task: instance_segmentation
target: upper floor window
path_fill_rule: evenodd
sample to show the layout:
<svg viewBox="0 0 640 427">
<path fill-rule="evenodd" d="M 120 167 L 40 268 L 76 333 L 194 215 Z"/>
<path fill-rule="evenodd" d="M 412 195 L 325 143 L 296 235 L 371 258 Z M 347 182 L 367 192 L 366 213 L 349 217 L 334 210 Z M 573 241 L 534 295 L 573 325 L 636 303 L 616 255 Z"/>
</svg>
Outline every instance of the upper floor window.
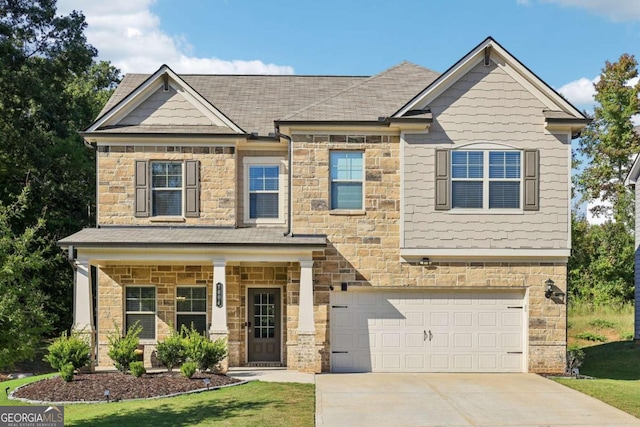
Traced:
<svg viewBox="0 0 640 427">
<path fill-rule="evenodd" d="M 282 164 L 282 158 L 262 157 L 247 157 L 244 159 L 245 171 L 245 211 L 244 218 L 246 222 L 263 223 L 277 223 L 283 221 L 283 175 L 281 170 Z"/>
<path fill-rule="evenodd" d="M 151 167 L 152 177 L 151 181 L 152 205 L 152 216 L 178 216 L 182 215 L 183 185 L 182 162 L 152 162 Z"/>
<path fill-rule="evenodd" d="M 175 216 L 200 217 L 200 164 L 198 160 L 173 161 L 160 161 L 136 160 L 134 182 L 135 187 L 134 204 L 135 217 L 170 217 Z"/>
<path fill-rule="evenodd" d="M 332 151 L 330 154 L 330 174 L 331 210 L 362 210 L 364 203 L 364 176 L 363 151 Z"/>
<path fill-rule="evenodd" d="M 127 286 L 125 289 L 125 328 L 127 330 L 137 322 L 143 328 L 138 338 L 143 339 L 156 339 L 156 288 L 152 286 Z"/>
<path fill-rule="evenodd" d="M 484 209 L 519 209 L 521 205 L 521 151 L 491 151 L 451 151 L 451 208 Z"/>
</svg>

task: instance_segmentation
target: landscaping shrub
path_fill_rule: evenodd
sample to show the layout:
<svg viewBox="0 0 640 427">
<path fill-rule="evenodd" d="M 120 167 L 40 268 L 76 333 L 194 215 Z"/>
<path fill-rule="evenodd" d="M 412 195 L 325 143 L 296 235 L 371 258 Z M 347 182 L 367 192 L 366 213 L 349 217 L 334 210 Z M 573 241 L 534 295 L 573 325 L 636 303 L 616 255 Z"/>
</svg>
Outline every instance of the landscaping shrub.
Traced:
<svg viewBox="0 0 640 427">
<path fill-rule="evenodd" d="M 615 327 L 614 323 L 610 321 L 602 319 L 595 319 L 589 322 L 590 326 L 601 329 L 610 329 Z"/>
<path fill-rule="evenodd" d="M 573 345 L 568 348 L 567 353 L 567 373 L 572 375 L 573 369 L 579 368 L 583 363 L 586 355 L 584 351 L 579 347 L 575 345 Z"/>
<path fill-rule="evenodd" d="M 75 371 L 74 365 L 70 363 L 66 363 L 68 364 L 63 365 L 59 370 L 61 377 L 65 382 L 70 382 L 73 380 Z"/>
<path fill-rule="evenodd" d="M 180 365 L 185 361 L 186 357 L 185 350 L 186 352 L 185 339 L 183 334 L 174 331 L 162 341 L 157 344 L 156 352 L 158 360 L 166 367 L 169 372 L 172 372 L 173 368 Z"/>
<path fill-rule="evenodd" d="M 142 375 L 146 373 L 146 369 L 144 367 L 144 363 L 140 361 L 136 361 L 130 363 L 129 367 L 132 375 L 137 378 L 141 377 Z"/>
<path fill-rule="evenodd" d="M 576 334 L 576 338 L 585 340 L 589 341 L 600 342 L 605 342 L 608 340 L 605 336 L 586 331 L 581 333 Z"/>
<path fill-rule="evenodd" d="M 55 339 L 48 347 L 48 354 L 44 356 L 43 360 L 49 363 L 52 368 L 62 373 L 62 369 L 70 364 L 74 370 L 84 367 L 90 364 L 91 360 L 90 355 L 91 351 L 89 343 L 83 338 L 75 334 L 67 335 L 66 330 L 62 335 Z"/>
<path fill-rule="evenodd" d="M 197 330 L 184 328 L 183 332 L 185 336 L 186 354 L 188 360 L 195 362 L 200 372 L 204 372 L 220 363 L 227 355 L 227 349 L 226 340 L 221 338 L 213 342 L 208 338 L 200 334 Z"/>
<path fill-rule="evenodd" d="M 190 379 L 195 373 L 197 366 L 198 365 L 194 362 L 188 361 L 189 362 L 184 362 L 181 367 L 180 370 L 183 376 Z"/>
<path fill-rule="evenodd" d="M 130 368 L 130 364 L 136 361 L 137 357 L 136 352 L 139 342 L 139 335 L 143 328 L 137 322 L 129 328 L 124 337 L 118 332 L 121 328 L 114 324 L 115 330 L 108 335 L 109 348 L 108 355 L 114 363 L 114 366 L 121 372 L 126 373 Z"/>
<path fill-rule="evenodd" d="M 633 340 L 634 338 L 634 333 L 632 332 L 629 332 L 622 334 L 621 339 L 624 340 Z"/>
</svg>

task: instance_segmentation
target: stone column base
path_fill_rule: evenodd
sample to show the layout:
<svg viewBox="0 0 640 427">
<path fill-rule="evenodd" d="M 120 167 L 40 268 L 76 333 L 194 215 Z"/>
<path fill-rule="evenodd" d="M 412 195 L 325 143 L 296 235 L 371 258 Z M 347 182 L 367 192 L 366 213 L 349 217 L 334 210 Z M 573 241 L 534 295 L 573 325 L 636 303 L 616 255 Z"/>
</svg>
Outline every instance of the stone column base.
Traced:
<svg viewBox="0 0 640 427">
<path fill-rule="evenodd" d="M 94 372 L 96 365 L 96 344 L 95 331 L 91 330 L 83 329 L 75 329 L 71 332 L 84 340 L 89 344 L 90 350 L 90 364 L 85 367 L 80 369 L 81 372 Z"/>
<path fill-rule="evenodd" d="M 315 340 L 315 332 L 305 333 L 307 332 L 298 332 L 297 351 L 297 365 L 296 369 L 302 372 L 315 373 L 321 373 L 321 363 Z"/>
<path fill-rule="evenodd" d="M 220 331 L 210 331 L 209 337 L 211 341 L 215 341 L 221 338 L 225 339 L 227 345 L 228 355 L 221 361 L 216 369 L 216 372 L 221 373 L 227 373 L 229 366 L 229 360 L 230 344 L 228 339 L 229 333 Z"/>
</svg>

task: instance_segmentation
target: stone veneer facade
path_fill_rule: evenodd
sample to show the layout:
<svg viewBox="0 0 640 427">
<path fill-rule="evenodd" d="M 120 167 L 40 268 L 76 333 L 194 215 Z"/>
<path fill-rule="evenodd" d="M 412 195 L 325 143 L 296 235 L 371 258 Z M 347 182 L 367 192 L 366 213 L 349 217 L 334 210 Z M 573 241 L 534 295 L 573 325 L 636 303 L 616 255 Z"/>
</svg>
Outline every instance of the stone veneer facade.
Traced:
<svg viewBox="0 0 640 427">
<path fill-rule="evenodd" d="M 329 285 L 339 287 L 342 282 L 361 287 L 389 287 L 496 290 L 505 289 L 520 289 L 526 293 L 525 303 L 528 307 L 528 369 L 532 372 L 563 372 L 565 365 L 566 333 L 566 306 L 544 296 L 544 282 L 550 277 L 559 289 L 566 293 L 566 264 L 532 261 L 505 262 L 488 259 L 480 262 L 440 262 L 428 267 L 402 262 L 400 256 L 400 138 L 392 135 L 293 135 L 294 146 L 293 223 L 294 234 L 327 234 L 329 243 L 327 249 L 314 255 L 314 309 L 316 329 L 315 344 L 322 371 L 329 371 L 331 350 L 329 316 L 330 303 Z M 356 150 L 364 152 L 365 176 L 365 210 L 356 212 L 337 212 L 329 210 L 329 154 L 330 150 Z"/>
<path fill-rule="evenodd" d="M 298 263 L 264 264 L 253 265 L 246 263 L 226 266 L 229 366 L 243 366 L 246 362 L 245 305 L 247 286 L 280 286 L 283 291 L 283 332 L 282 361 L 291 369 L 313 372 L 330 371 L 330 287 L 346 282 L 352 287 L 398 287 L 430 289 L 474 289 L 483 290 L 518 289 L 525 293 L 528 321 L 528 369 L 532 372 L 563 372 L 565 364 L 566 324 L 566 306 L 544 296 L 544 281 L 551 278 L 560 290 L 566 292 L 566 263 L 545 263 L 538 260 L 511 262 L 490 259 L 473 262 L 437 262 L 427 267 L 402 262 L 400 255 L 400 211 L 401 207 L 400 138 L 396 135 L 364 135 L 294 134 L 293 183 L 293 231 L 297 234 L 327 234 L 329 244 L 325 250 L 314 252 L 314 308 L 315 336 L 298 335 L 300 267 Z M 229 147 L 99 147 L 99 224 L 150 224 L 150 218 L 133 218 L 133 165 L 135 159 L 179 160 L 198 159 L 201 163 L 201 217 L 184 219 L 187 224 L 210 225 L 234 225 L 238 215 L 237 185 L 241 172 L 234 149 Z M 165 338 L 175 320 L 175 285 L 206 285 L 209 300 L 212 294 L 213 265 L 131 265 L 106 263 L 98 268 L 98 353 L 100 366 L 110 366 L 111 362 L 107 355 L 107 334 L 117 325 L 122 327 L 124 285 L 154 285 L 157 289 L 157 339 Z M 331 150 L 356 150 L 364 152 L 365 174 L 365 205 L 362 211 L 336 212 L 329 209 L 329 154 Z M 144 359 L 148 366 L 154 365 L 154 342 L 145 345 Z"/>
</svg>

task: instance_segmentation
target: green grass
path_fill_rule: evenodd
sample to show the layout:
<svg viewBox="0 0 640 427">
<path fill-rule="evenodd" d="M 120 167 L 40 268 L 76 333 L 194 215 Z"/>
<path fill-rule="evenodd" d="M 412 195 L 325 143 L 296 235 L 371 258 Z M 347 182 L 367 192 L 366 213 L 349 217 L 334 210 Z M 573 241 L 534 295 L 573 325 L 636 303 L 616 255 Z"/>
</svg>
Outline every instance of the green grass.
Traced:
<svg viewBox="0 0 640 427">
<path fill-rule="evenodd" d="M 581 374 L 595 378 L 578 380 L 562 378 L 554 379 L 559 383 L 591 396 L 640 418 L 640 346 L 629 339 L 633 337 L 633 306 L 595 308 L 587 306 L 571 307 L 568 314 L 569 334 L 569 343 L 581 346 L 586 354 L 584 364 L 579 368 Z M 596 343 L 588 337 L 605 336 L 610 342 L 603 344 Z"/>
<path fill-rule="evenodd" d="M 65 426 L 89 425 L 98 427 L 107 426 L 141 426 L 145 425 L 162 426 L 188 425 L 193 426 L 313 426 L 315 405 L 314 388 L 312 384 L 250 382 L 244 385 L 206 392 L 170 398 L 119 402 L 114 403 L 65 405 Z M 44 376 L 8 381 L 0 383 L 3 389 L 8 386 L 13 389 L 19 385 L 34 381 Z M 0 405 L 17 405 L 21 403 L 6 398 L 5 393 L 0 394 Z"/>
<path fill-rule="evenodd" d="M 598 340 L 591 340 L 588 338 L 597 336 L 605 338 L 607 342 L 614 342 L 629 339 L 633 337 L 634 325 L 634 309 L 633 305 L 629 304 L 619 307 L 594 307 L 588 304 L 579 304 L 574 303 L 569 307 L 568 318 L 568 336 L 569 345 L 576 344 L 581 347 L 586 346 L 591 346 L 599 343 Z"/>
</svg>

